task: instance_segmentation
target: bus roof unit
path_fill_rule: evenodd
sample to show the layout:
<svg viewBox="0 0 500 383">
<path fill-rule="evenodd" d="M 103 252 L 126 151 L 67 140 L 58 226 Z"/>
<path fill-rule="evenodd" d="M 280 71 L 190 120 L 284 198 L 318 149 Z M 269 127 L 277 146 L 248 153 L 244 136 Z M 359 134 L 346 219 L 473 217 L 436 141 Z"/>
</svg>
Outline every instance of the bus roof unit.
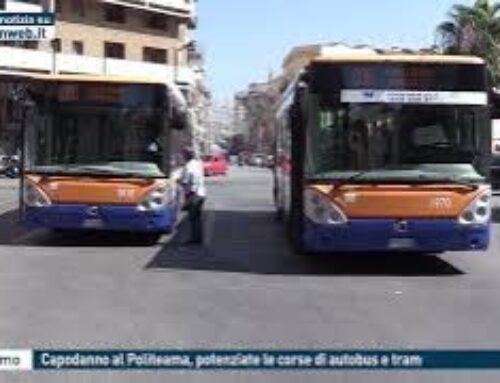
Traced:
<svg viewBox="0 0 500 383">
<path fill-rule="evenodd" d="M 324 55 L 318 56 L 311 60 L 313 62 L 380 62 L 391 62 L 424 63 L 471 64 L 484 64 L 484 60 L 478 57 L 470 56 L 460 56 L 429 54 L 422 55 L 418 54 L 350 54 L 348 55 L 340 54 L 338 55 Z"/>
</svg>

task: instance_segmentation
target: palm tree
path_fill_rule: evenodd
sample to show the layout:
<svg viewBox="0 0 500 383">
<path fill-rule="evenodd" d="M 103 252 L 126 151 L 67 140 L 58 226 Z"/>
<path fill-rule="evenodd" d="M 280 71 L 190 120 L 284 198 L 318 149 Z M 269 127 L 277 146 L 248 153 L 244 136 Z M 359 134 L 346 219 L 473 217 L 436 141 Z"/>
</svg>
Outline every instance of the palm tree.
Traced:
<svg viewBox="0 0 500 383">
<path fill-rule="evenodd" d="M 440 40 L 440 45 L 444 52 L 451 54 L 468 54 L 475 55 L 485 58 L 491 73 L 495 79 L 500 80 L 500 69 L 499 65 L 500 53 L 500 3 L 492 3 L 488 0 L 476 0 L 471 7 L 460 4 L 454 5 L 449 15 L 450 19 L 439 25 L 437 29 L 437 33 Z"/>
</svg>

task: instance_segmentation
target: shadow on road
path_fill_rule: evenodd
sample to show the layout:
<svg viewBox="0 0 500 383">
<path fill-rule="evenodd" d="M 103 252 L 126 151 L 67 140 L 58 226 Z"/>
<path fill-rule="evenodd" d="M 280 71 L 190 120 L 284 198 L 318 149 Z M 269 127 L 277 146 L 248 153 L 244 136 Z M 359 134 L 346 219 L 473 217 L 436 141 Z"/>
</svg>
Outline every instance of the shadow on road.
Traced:
<svg viewBox="0 0 500 383">
<path fill-rule="evenodd" d="M 492 212 L 492 222 L 495 224 L 500 224 L 500 207 L 496 206 L 497 207 L 493 207 Z"/>
<path fill-rule="evenodd" d="M 123 232 L 115 232 L 83 231 L 57 233 L 56 232 L 45 231 L 39 235 L 22 241 L 20 244 L 25 245 L 45 247 L 137 247 L 152 246 L 156 244 L 156 239 L 140 234 Z"/>
<path fill-rule="evenodd" d="M 202 247 L 186 247 L 174 240 L 161 249 L 146 266 L 146 270 L 158 271 L 173 269 L 225 272 L 250 273 L 268 275 L 340 276 L 406 276 L 410 277 L 429 276 L 456 276 L 464 273 L 439 257 L 404 254 L 372 254 L 368 255 L 354 254 L 300 255 L 293 253 L 285 237 L 283 228 L 273 220 L 273 213 L 248 211 L 219 211 L 206 213 L 208 222 L 206 244 Z"/>
<path fill-rule="evenodd" d="M 0 245 L 10 245 L 14 244 L 16 238 L 23 235 L 28 232 L 20 223 L 20 217 L 18 209 L 13 209 L 0 214 Z"/>
</svg>

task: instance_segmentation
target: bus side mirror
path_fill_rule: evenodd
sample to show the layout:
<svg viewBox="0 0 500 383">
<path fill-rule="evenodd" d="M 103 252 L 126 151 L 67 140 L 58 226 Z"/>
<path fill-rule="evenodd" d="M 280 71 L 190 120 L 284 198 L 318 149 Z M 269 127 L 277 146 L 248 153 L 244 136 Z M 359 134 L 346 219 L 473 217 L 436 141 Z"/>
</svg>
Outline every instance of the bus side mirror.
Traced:
<svg viewBox="0 0 500 383">
<path fill-rule="evenodd" d="M 167 112 L 167 118 L 171 129 L 179 130 L 183 130 L 189 128 L 189 112 L 187 104 L 183 98 L 182 100 L 182 95 L 174 92 L 170 88 L 164 101 Z"/>
<path fill-rule="evenodd" d="M 179 130 L 183 130 L 188 128 L 189 122 L 189 116 L 186 110 L 180 110 L 173 108 L 171 111 L 169 118 L 170 118 L 170 125 L 172 129 Z"/>
</svg>

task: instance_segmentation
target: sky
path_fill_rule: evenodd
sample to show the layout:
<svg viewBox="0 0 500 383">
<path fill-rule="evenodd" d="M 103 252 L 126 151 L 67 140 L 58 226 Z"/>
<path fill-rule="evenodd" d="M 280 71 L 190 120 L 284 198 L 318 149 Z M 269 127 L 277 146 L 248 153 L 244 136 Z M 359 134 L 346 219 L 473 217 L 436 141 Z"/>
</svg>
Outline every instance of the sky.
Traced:
<svg viewBox="0 0 500 383">
<path fill-rule="evenodd" d="M 399 46 L 417 48 L 433 45 L 435 36 L 435 27 L 446 18 L 451 6 L 458 1 L 469 6 L 474 0 L 270 0 L 198 0 L 198 27 L 193 36 L 199 43 L 205 55 L 208 83 L 215 99 L 220 102 L 229 101 L 236 92 L 245 89 L 250 82 L 265 81 L 271 72 L 278 73 L 283 59 L 293 46 L 312 43 L 338 41 L 350 44 L 368 44 L 383 47 Z"/>
</svg>

